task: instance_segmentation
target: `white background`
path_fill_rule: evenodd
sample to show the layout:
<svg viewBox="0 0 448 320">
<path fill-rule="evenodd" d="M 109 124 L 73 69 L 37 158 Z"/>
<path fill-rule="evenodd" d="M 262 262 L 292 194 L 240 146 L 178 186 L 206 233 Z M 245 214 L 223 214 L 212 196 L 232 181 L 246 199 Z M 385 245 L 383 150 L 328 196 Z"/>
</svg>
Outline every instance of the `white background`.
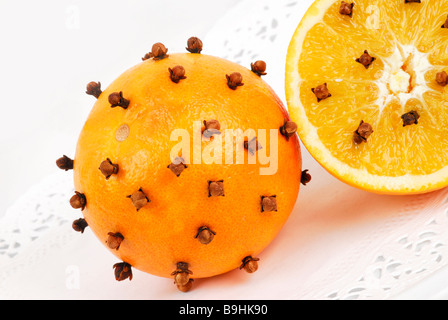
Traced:
<svg viewBox="0 0 448 320">
<path fill-rule="evenodd" d="M 141 61 L 141 57 L 150 50 L 153 43 L 162 41 L 171 52 L 185 51 L 186 41 L 191 36 L 203 37 L 218 19 L 240 0 L 170 0 L 128 1 L 104 0 L 96 1 L 80 0 L 0 1 L 0 31 L 1 35 L 0 66 L 0 108 L 1 112 L 0 155 L 0 218 L 20 195 L 47 175 L 59 170 L 55 165 L 55 160 L 64 154 L 70 157 L 74 156 L 77 138 L 84 122 L 94 102 L 94 98 L 85 94 L 85 85 L 91 81 L 100 81 L 104 88 L 125 70 Z"/>
</svg>

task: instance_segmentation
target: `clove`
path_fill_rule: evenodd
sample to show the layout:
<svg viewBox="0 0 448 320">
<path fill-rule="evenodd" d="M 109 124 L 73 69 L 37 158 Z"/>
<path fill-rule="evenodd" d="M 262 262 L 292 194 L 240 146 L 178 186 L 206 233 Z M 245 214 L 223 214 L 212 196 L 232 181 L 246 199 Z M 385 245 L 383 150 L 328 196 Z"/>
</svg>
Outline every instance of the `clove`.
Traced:
<svg viewBox="0 0 448 320">
<path fill-rule="evenodd" d="M 185 160 L 182 158 L 176 157 L 176 159 L 166 168 L 169 168 L 178 178 L 182 172 L 187 168 L 187 165 L 184 164 Z"/>
<path fill-rule="evenodd" d="M 118 107 L 122 107 L 123 109 L 127 109 L 129 105 L 130 101 L 124 98 L 122 92 L 122 91 L 118 92 L 115 92 L 110 94 L 108 98 L 109 103 L 110 103 L 112 108 Z"/>
<path fill-rule="evenodd" d="M 83 233 L 85 229 L 88 225 L 88 224 L 85 219 L 81 218 L 74 221 L 73 220 L 72 227 L 75 231 Z"/>
<path fill-rule="evenodd" d="M 197 238 L 201 244 L 209 244 L 213 239 L 216 234 L 216 233 L 205 226 L 198 228 L 198 232 L 195 237 L 196 238 Z"/>
<path fill-rule="evenodd" d="M 414 124 L 418 124 L 418 120 L 420 117 L 420 116 L 417 111 L 410 111 L 410 112 L 403 114 L 401 117 L 403 121 L 403 127 Z"/>
<path fill-rule="evenodd" d="M 448 30 L 448 17 L 445 22 L 442 26 L 442 28 L 447 28 Z"/>
<path fill-rule="evenodd" d="M 342 15 L 346 15 L 352 18 L 353 12 L 354 3 L 348 3 L 344 1 L 342 1 L 339 11 L 340 14 Z"/>
<path fill-rule="evenodd" d="M 360 58 L 356 59 L 356 63 L 357 62 L 361 64 L 367 69 L 368 69 L 371 64 L 377 59 L 371 56 L 370 55 L 366 49 L 363 54 L 362 54 Z"/>
<path fill-rule="evenodd" d="M 86 89 L 86 93 L 95 97 L 98 99 L 100 95 L 102 92 L 101 88 L 101 84 L 102 83 L 93 81 L 88 83 Z"/>
<path fill-rule="evenodd" d="M 151 51 L 145 55 L 142 59 L 144 61 L 152 58 L 155 60 L 160 60 L 165 58 L 169 56 L 167 55 L 168 49 L 161 43 L 155 43 L 152 47 Z"/>
<path fill-rule="evenodd" d="M 179 290 L 184 291 L 180 289 L 187 289 L 183 287 L 188 286 L 188 285 L 191 279 L 190 280 L 190 275 L 194 274 L 193 273 L 189 268 L 189 267 L 188 263 L 182 262 L 178 262 L 177 265 L 177 269 L 173 272 L 170 274 L 175 277 L 174 278 L 174 283 L 178 286 Z M 191 288 L 191 284 L 190 287 L 187 291 Z"/>
<path fill-rule="evenodd" d="M 249 273 L 253 273 L 257 271 L 258 269 L 258 261 L 261 259 L 257 258 L 253 258 L 252 256 L 246 256 L 242 261 L 242 263 L 240 267 L 240 270 L 243 269 L 247 272 Z"/>
<path fill-rule="evenodd" d="M 447 86 L 448 84 L 448 75 L 446 71 L 442 71 L 442 72 L 437 73 L 436 77 L 436 81 L 439 85 L 443 86 Z"/>
<path fill-rule="evenodd" d="M 56 160 L 56 163 L 57 167 L 63 170 L 67 171 L 73 169 L 74 161 L 65 155 L 62 155 L 64 156 Z"/>
<path fill-rule="evenodd" d="M 106 178 L 106 180 L 108 180 L 112 174 L 117 174 L 119 169 L 119 167 L 117 164 L 113 164 L 109 158 L 106 159 L 106 160 L 101 163 L 99 169 L 101 172 Z"/>
<path fill-rule="evenodd" d="M 77 191 L 75 191 L 75 195 L 72 196 L 70 200 L 70 205 L 75 209 L 79 209 L 84 210 L 86 205 L 86 199 L 85 195 Z"/>
<path fill-rule="evenodd" d="M 191 290 L 194 280 L 195 279 L 189 279 L 189 280 L 185 285 L 181 285 L 177 284 L 177 287 L 179 291 L 183 292 L 187 292 Z"/>
<path fill-rule="evenodd" d="M 354 133 L 353 138 L 353 142 L 356 144 L 360 144 L 363 142 L 367 142 L 368 137 L 374 132 L 372 126 L 362 120 L 361 119 L 360 125 L 359 125 L 357 130 Z"/>
<path fill-rule="evenodd" d="M 222 133 L 220 131 L 221 127 L 219 121 L 215 120 L 205 120 L 203 121 L 205 128 L 203 132 L 203 136 L 207 138 L 211 138 L 213 135 L 217 135 Z"/>
<path fill-rule="evenodd" d="M 124 239 L 123 235 L 120 233 L 115 233 L 109 232 L 108 235 L 106 242 L 109 248 L 112 249 L 118 250 L 121 244 Z"/>
<path fill-rule="evenodd" d="M 149 198 L 146 195 L 142 190 L 141 187 L 140 189 L 132 194 L 127 196 L 127 197 L 131 199 L 132 203 L 137 210 L 138 211 L 150 202 Z"/>
<path fill-rule="evenodd" d="M 132 269 L 131 265 L 125 262 L 121 262 L 123 263 L 118 263 L 114 264 L 113 268 L 114 268 L 115 279 L 118 281 L 122 281 L 127 279 L 132 280 L 133 275 L 132 273 Z"/>
<path fill-rule="evenodd" d="M 312 178 L 310 174 L 308 172 L 309 170 L 307 169 L 305 170 L 303 170 L 301 176 L 301 183 L 305 186 L 310 182 Z"/>
<path fill-rule="evenodd" d="M 297 125 L 296 123 L 292 121 L 287 121 L 285 118 L 283 126 L 280 127 L 280 133 L 284 136 L 285 136 L 288 141 L 289 139 L 289 138 L 295 135 L 297 131 Z"/>
<path fill-rule="evenodd" d="M 252 72 L 253 72 L 259 76 L 265 75 L 268 74 L 264 71 L 266 71 L 266 62 L 262 61 L 263 60 L 259 60 L 254 63 L 251 63 L 251 68 Z"/>
<path fill-rule="evenodd" d="M 191 53 L 201 53 L 201 52 L 203 48 L 203 44 L 201 40 L 199 38 L 195 37 L 190 37 L 187 42 L 187 45 L 186 50 L 190 52 Z"/>
<path fill-rule="evenodd" d="M 316 95 L 317 99 L 318 103 L 319 102 L 332 96 L 328 89 L 327 84 L 328 83 L 324 83 L 324 84 L 317 86 L 319 87 L 313 88 L 310 90 Z"/>
<path fill-rule="evenodd" d="M 183 66 L 178 65 L 171 69 L 171 68 L 168 69 L 170 73 L 170 79 L 175 83 L 179 83 L 180 80 L 186 79 L 185 72 L 185 70 Z"/>
<path fill-rule="evenodd" d="M 277 211 L 277 202 L 275 194 L 274 196 L 261 196 L 261 212 L 270 212 Z"/>
<path fill-rule="evenodd" d="M 244 148 L 248 150 L 248 152 L 252 155 L 254 155 L 256 151 L 261 150 L 262 148 L 261 144 L 257 141 L 257 137 L 253 137 L 250 141 L 244 141 Z"/>
<path fill-rule="evenodd" d="M 209 186 L 208 191 L 209 189 L 209 197 L 212 197 L 225 196 L 224 191 L 223 179 L 218 181 L 208 181 Z"/>
<path fill-rule="evenodd" d="M 229 75 L 226 75 L 228 87 L 233 90 L 236 90 L 239 86 L 243 86 L 245 84 L 241 82 L 243 79 L 241 74 L 237 72 L 235 72 Z"/>
</svg>

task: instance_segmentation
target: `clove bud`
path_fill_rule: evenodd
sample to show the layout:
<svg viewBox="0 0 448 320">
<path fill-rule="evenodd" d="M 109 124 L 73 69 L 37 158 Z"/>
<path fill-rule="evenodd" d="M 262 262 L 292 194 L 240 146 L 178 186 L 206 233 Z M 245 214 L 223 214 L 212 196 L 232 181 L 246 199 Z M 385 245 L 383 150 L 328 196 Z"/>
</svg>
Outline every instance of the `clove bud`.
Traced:
<svg viewBox="0 0 448 320">
<path fill-rule="evenodd" d="M 448 28 L 448 17 L 447 19 L 443 25 L 442 24 L 442 28 Z"/>
<path fill-rule="evenodd" d="M 233 90 L 236 90 L 239 86 L 243 86 L 245 84 L 241 82 L 243 79 L 241 74 L 237 72 L 235 72 L 229 75 L 226 75 L 228 87 Z"/>
<path fill-rule="evenodd" d="M 121 244 L 124 239 L 123 235 L 120 233 L 115 233 L 109 232 L 108 235 L 106 242 L 109 248 L 112 249 L 118 250 Z"/>
<path fill-rule="evenodd" d="M 203 130 L 203 135 L 204 137 L 209 138 L 216 134 L 221 134 L 220 130 L 221 128 L 219 121 L 215 120 L 205 120 L 203 121 L 205 128 L 204 132 Z"/>
<path fill-rule="evenodd" d="M 301 182 L 305 187 L 306 185 L 306 184 L 310 182 L 312 178 L 311 176 L 308 172 L 309 170 L 307 169 L 305 170 L 303 170 L 301 176 Z"/>
<path fill-rule="evenodd" d="M 350 16 L 348 17 L 352 17 L 353 13 L 354 2 L 350 4 L 344 1 L 342 1 L 339 11 L 340 14 Z"/>
<path fill-rule="evenodd" d="M 209 181 L 209 197 L 212 197 L 225 196 L 224 191 L 223 180 L 219 180 L 221 181 Z"/>
<path fill-rule="evenodd" d="M 285 118 L 284 123 L 285 124 L 281 127 L 280 128 L 280 133 L 287 138 L 288 141 L 290 137 L 294 136 L 297 131 L 297 125 L 296 123 L 292 121 L 287 121 Z"/>
<path fill-rule="evenodd" d="M 360 58 L 356 59 L 356 63 L 357 62 L 361 64 L 367 69 L 368 69 L 371 64 L 377 59 L 371 56 L 370 55 L 366 49 L 363 54 L 362 54 Z"/>
<path fill-rule="evenodd" d="M 324 84 L 317 86 L 319 87 L 313 88 L 310 90 L 316 95 L 317 99 L 318 103 L 319 102 L 332 96 L 328 89 L 327 84 L 328 83 L 324 83 Z"/>
<path fill-rule="evenodd" d="M 266 62 L 262 61 L 263 60 L 259 60 L 254 63 L 251 63 L 251 68 L 252 72 L 253 72 L 259 76 L 265 75 L 268 74 L 264 71 L 266 71 Z"/>
<path fill-rule="evenodd" d="M 65 155 L 62 155 L 64 156 L 56 160 L 56 163 L 57 167 L 63 170 L 67 171 L 73 169 L 74 161 Z"/>
<path fill-rule="evenodd" d="M 138 211 L 150 202 L 150 201 L 146 195 L 142 190 L 141 187 L 139 190 L 135 192 L 132 195 L 126 196 L 131 199 L 132 203 Z"/>
<path fill-rule="evenodd" d="M 186 50 L 190 52 L 191 53 L 201 53 L 201 52 L 203 48 L 203 44 L 201 40 L 199 38 L 195 37 L 190 37 L 187 42 L 187 46 Z"/>
<path fill-rule="evenodd" d="M 190 280 L 190 276 L 194 273 L 188 269 L 188 263 L 182 262 L 178 262 L 177 264 L 177 268 L 173 273 L 172 271 L 171 275 L 174 276 L 174 281 L 178 288 L 181 287 L 187 286 L 191 279 Z"/>
<path fill-rule="evenodd" d="M 122 92 L 122 91 L 118 92 L 115 92 L 110 94 L 108 98 L 109 103 L 110 103 L 112 108 L 118 107 L 122 107 L 123 109 L 127 109 L 129 105 L 130 101 L 124 98 Z"/>
<path fill-rule="evenodd" d="M 257 151 L 263 148 L 262 147 L 261 144 L 257 141 L 257 137 L 253 137 L 250 141 L 244 141 L 244 148 L 248 150 L 248 152 L 252 155 L 254 155 L 256 151 Z"/>
<path fill-rule="evenodd" d="M 177 284 L 177 287 L 179 291 L 183 292 L 187 292 L 191 290 L 194 280 L 195 279 L 189 279 L 189 280 L 185 285 L 181 285 Z"/>
<path fill-rule="evenodd" d="M 171 68 L 168 69 L 170 73 L 170 79 L 175 83 L 179 83 L 180 80 L 185 79 L 186 79 L 185 72 L 185 70 L 183 66 L 177 65 L 179 66 L 175 66 L 172 70 Z"/>
<path fill-rule="evenodd" d="M 106 180 L 108 180 L 112 174 L 117 174 L 119 169 L 119 167 L 117 164 L 113 164 L 109 158 L 106 159 L 106 160 L 101 163 L 99 169 L 101 172 L 106 178 Z"/>
<path fill-rule="evenodd" d="M 102 92 L 101 88 L 101 84 L 102 83 L 93 81 L 88 83 L 86 89 L 86 93 L 95 97 L 98 99 L 100 95 Z"/>
<path fill-rule="evenodd" d="M 257 258 L 253 258 L 252 256 L 246 256 L 242 261 L 242 265 L 240 266 L 240 270 L 243 269 L 247 272 L 249 273 L 253 273 L 258 270 L 258 261 L 261 259 Z"/>
<path fill-rule="evenodd" d="M 83 233 L 85 229 L 88 225 L 85 219 L 81 218 L 74 221 L 73 220 L 72 227 L 75 231 Z"/>
<path fill-rule="evenodd" d="M 403 127 L 414 124 L 418 124 L 418 120 L 420 117 L 420 116 L 417 111 L 410 111 L 410 112 L 403 114 L 401 117 L 403 121 Z"/>
<path fill-rule="evenodd" d="M 361 119 L 360 125 L 359 125 L 357 130 L 354 133 L 353 140 L 355 144 L 360 144 L 363 142 L 367 142 L 368 137 L 374 132 L 372 126 L 362 120 Z"/>
<path fill-rule="evenodd" d="M 262 196 L 261 199 L 261 212 L 270 212 L 277 211 L 277 202 L 275 194 L 274 196 Z"/>
<path fill-rule="evenodd" d="M 442 72 L 437 73 L 436 77 L 436 81 L 439 85 L 443 86 L 447 86 L 448 84 L 448 75 L 446 71 L 442 71 Z"/>
<path fill-rule="evenodd" d="M 187 165 L 184 164 L 185 160 L 182 158 L 176 157 L 176 159 L 166 168 L 169 168 L 178 178 L 182 172 L 187 168 Z"/>
<path fill-rule="evenodd" d="M 213 239 L 216 234 L 216 233 L 205 226 L 198 228 L 198 232 L 195 237 L 196 238 L 197 238 L 201 244 L 209 244 Z"/>
<path fill-rule="evenodd" d="M 129 280 L 132 280 L 133 275 L 132 273 L 132 269 L 131 265 L 125 262 L 121 262 L 123 263 L 118 263 L 114 264 L 113 268 L 114 268 L 115 279 L 118 281 L 122 281 L 129 278 Z"/>
<path fill-rule="evenodd" d="M 72 196 L 70 200 L 70 205 L 75 209 L 79 209 L 84 210 L 86 205 L 86 199 L 85 195 L 77 191 L 75 191 L 75 195 Z"/>
<path fill-rule="evenodd" d="M 145 55 L 142 59 L 144 61 L 149 59 L 152 58 L 155 60 L 160 60 L 165 58 L 169 56 L 167 55 L 168 49 L 161 43 L 155 43 L 152 47 L 151 51 Z"/>
</svg>

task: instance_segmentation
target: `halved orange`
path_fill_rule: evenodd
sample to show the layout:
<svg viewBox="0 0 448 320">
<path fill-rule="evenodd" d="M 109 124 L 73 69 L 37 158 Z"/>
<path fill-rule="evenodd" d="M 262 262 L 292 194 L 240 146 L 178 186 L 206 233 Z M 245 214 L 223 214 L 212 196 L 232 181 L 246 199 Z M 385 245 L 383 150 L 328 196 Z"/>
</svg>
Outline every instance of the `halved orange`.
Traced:
<svg viewBox="0 0 448 320">
<path fill-rule="evenodd" d="M 448 69 L 448 0 L 357 0 L 353 1 L 317 0 L 309 9 L 293 35 L 288 52 L 286 68 L 286 94 L 291 118 L 297 122 L 299 137 L 313 157 L 334 176 L 353 186 L 376 193 L 405 194 L 421 193 L 439 189 L 448 185 L 448 87 L 443 79 Z M 369 124 L 371 130 L 360 140 L 358 129 L 361 123 Z M 316 88 L 328 90 L 320 98 Z"/>
</svg>

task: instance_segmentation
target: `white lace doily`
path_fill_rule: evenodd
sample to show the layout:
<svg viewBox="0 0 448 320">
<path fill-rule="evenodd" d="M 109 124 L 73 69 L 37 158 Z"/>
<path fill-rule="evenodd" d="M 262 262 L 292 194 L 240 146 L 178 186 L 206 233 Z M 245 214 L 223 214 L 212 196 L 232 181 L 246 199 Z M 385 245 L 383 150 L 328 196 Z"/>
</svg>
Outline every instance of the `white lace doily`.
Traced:
<svg viewBox="0 0 448 320">
<path fill-rule="evenodd" d="M 335 179 L 319 166 L 303 148 L 304 168 L 311 170 L 312 182 L 301 189 L 297 204 L 282 232 L 260 256 L 260 269 L 252 275 L 237 270 L 213 278 L 196 280 L 194 290 L 186 294 L 177 290 L 170 279 L 163 279 L 134 270 L 133 281 L 115 282 L 112 266 L 117 261 L 92 234 L 88 228 L 81 234 L 71 230 L 72 221 L 80 217 L 78 210 L 73 210 L 68 202 L 74 191 L 71 172 L 58 171 L 25 193 L 7 212 L 0 222 L 0 299 L 262 299 L 390 299 L 448 265 L 448 189 L 429 194 L 414 196 L 382 196 L 355 189 Z M 284 100 L 284 67 L 286 51 L 290 38 L 312 0 L 246 0 L 230 11 L 203 40 L 205 53 L 224 57 L 247 66 L 257 59 L 264 59 L 268 65 L 266 80 Z"/>
</svg>

